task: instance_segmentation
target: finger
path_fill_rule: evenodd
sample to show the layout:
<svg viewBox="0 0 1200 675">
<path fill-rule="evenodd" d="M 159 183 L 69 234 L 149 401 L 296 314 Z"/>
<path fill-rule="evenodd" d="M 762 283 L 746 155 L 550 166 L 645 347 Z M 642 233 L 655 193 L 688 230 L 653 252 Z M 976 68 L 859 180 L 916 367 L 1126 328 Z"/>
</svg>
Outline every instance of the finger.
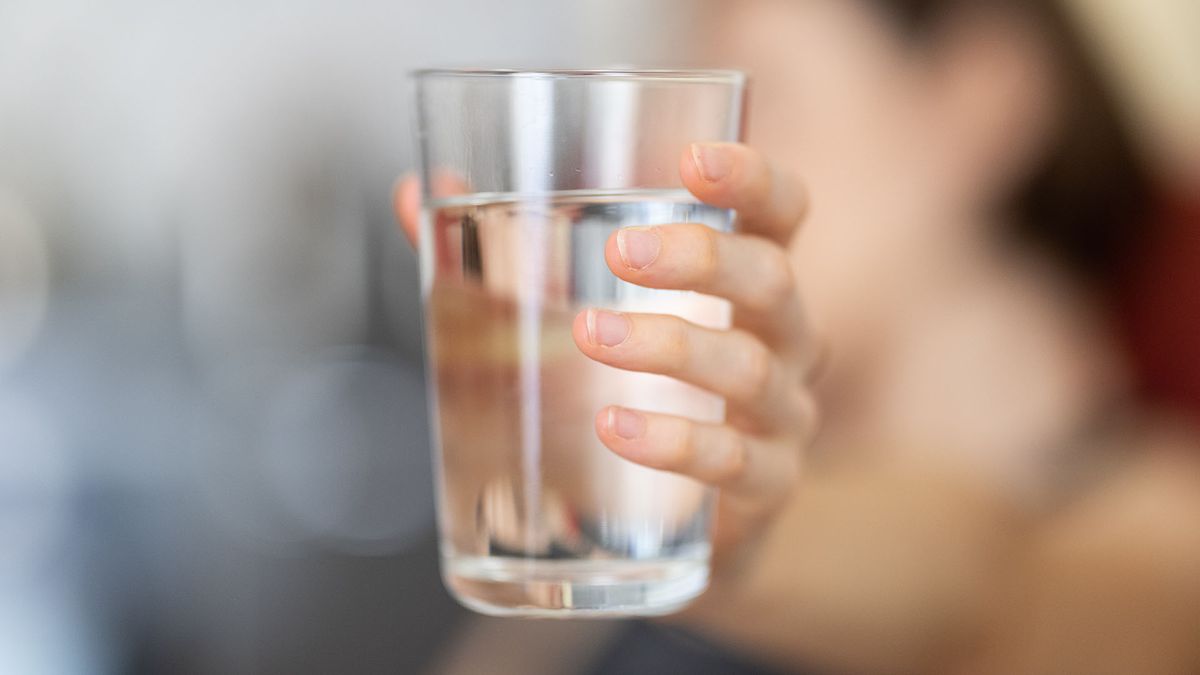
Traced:
<svg viewBox="0 0 1200 675">
<path fill-rule="evenodd" d="M 417 178 L 411 175 L 406 175 L 397 181 L 392 190 L 394 212 L 398 221 L 409 242 L 415 246 L 418 241 L 421 199 L 420 194 L 420 184 Z"/>
<path fill-rule="evenodd" d="M 791 261 L 783 247 L 760 237 L 724 234 L 698 223 L 626 228 L 610 237 L 605 250 L 606 262 L 615 275 L 634 284 L 650 288 L 690 290 L 726 298 L 734 304 L 738 323 L 759 332 L 773 343 L 795 345 L 804 341 L 808 332 L 797 290 Z"/>
<path fill-rule="evenodd" d="M 577 315 L 573 328 L 573 336 L 578 347 L 589 358 L 621 369 L 666 375 L 692 384 L 722 396 L 744 418 L 763 428 L 793 428 L 804 414 L 797 377 L 759 340 L 745 331 L 718 331 L 701 327 L 674 316 L 647 314 L 628 314 L 590 309 Z"/>
<path fill-rule="evenodd" d="M 421 183 L 413 174 L 406 174 L 397 181 L 393 188 L 393 207 L 396 217 L 409 241 L 414 245 L 418 244 L 420 228 L 420 215 L 422 204 Z M 445 170 L 437 170 L 432 177 L 429 194 L 433 202 L 443 199 L 461 196 L 469 192 L 467 182 L 456 173 Z"/>
<path fill-rule="evenodd" d="M 722 489 L 724 494 L 752 500 L 756 503 L 772 501 L 792 488 L 799 474 L 799 452 L 773 446 L 767 441 L 744 434 L 726 425 L 705 424 L 679 417 L 610 406 L 600 411 L 595 420 L 597 433 L 601 441 L 616 454 L 639 465 L 683 475 Z"/>
<path fill-rule="evenodd" d="M 684 184 L 700 201 L 715 206 L 737 210 L 739 227 L 742 231 L 763 235 L 783 244 L 787 244 L 806 213 L 807 199 L 803 185 L 795 178 L 774 168 L 761 154 L 742 144 L 730 143 L 694 143 L 681 157 L 679 170 Z"/>
</svg>

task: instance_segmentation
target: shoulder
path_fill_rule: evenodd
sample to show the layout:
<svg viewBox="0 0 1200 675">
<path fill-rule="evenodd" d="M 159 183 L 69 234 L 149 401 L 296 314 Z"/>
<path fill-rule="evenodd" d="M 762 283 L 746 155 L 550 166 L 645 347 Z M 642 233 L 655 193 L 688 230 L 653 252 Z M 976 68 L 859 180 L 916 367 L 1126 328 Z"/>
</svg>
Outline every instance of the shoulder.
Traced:
<svg viewBox="0 0 1200 675">
<path fill-rule="evenodd" d="M 983 672 L 1193 673 L 1200 665 L 1194 631 L 1200 620 L 1200 527 L 1200 459 L 1195 452 L 1200 442 L 1192 432 L 1154 423 L 1123 440 L 1125 461 L 1110 465 L 1101 477 L 1041 523 L 1031 538 L 1026 564 L 1020 566 L 1020 592 L 1015 593 L 993 658 L 1003 662 L 1000 668 Z"/>
<path fill-rule="evenodd" d="M 1143 415 L 1127 429 L 1107 440 L 1113 453 L 1099 453 L 1092 461 L 1101 466 L 1094 480 L 1047 522 L 1044 541 L 1048 561 L 1072 559 L 1128 576 L 1130 582 L 1188 591 L 1200 603 L 1200 579 L 1194 572 L 1200 568 L 1200 462 L 1200 435 L 1184 422 L 1158 415 Z"/>
</svg>

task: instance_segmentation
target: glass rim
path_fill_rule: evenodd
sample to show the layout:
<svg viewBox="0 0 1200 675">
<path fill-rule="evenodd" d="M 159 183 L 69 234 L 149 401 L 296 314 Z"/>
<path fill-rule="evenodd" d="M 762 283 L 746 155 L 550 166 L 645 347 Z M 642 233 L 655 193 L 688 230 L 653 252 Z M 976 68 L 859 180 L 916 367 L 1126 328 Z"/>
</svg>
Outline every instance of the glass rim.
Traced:
<svg viewBox="0 0 1200 675">
<path fill-rule="evenodd" d="M 442 78 L 525 79 L 580 79 L 677 82 L 682 83 L 696 83 L 744 85 L 748 78 L 745 72 L 733 69 L 703 69 L 629 68 L 622 67 L 594 69 L 561 69 L 555 68 L 535 69 L 467 68 L 426 68 L 413 71 L 411 75 L 414 79 L 421 80 Z"/>
</svg>

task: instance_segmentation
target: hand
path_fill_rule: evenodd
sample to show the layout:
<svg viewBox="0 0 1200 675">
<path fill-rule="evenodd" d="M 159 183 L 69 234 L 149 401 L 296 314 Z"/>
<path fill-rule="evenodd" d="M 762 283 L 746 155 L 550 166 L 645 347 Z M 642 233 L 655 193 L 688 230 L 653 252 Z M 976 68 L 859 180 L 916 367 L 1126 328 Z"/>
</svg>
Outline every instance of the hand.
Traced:
<svg viewBox="0 0 1200 675">
<path fill-rule="evenodd" d="M 785 248 L 806 211 L 803 188 L 794 180 L 774 170 L 760 154 L 740 144 L 695 144 L 681 157 L 680 172 L 684 184 L 701 202 L 738 211 L 739 234 L 723 234 L 697 223 L 623 229 L 609 238 L 604 252 L 610 271 L 625 281 L 650 288 L 689 290 L 729 299 L 734 306 L 735 328 L 729 331 L 709 330 L 673 316 L 619 313 L 591 308 L 577 315 L 572 332 L 579 349 L 591 359 L 622 369 L 667 375 L 719 394 L 726 398 L 728 411 L 726 424 L 708 424 L 678 417 L 614 407 L 603 408 L 596 416 L 596 431 L 601 441 L 619 456 L 648 467 L 678 473 L 721 488 L 716 546 L 724 551 L 760 529 L 785 502 L 800 478 L 803 452 L 816 427 L 816 405 L 806 384 L 818 355 L 800 303 L 790 259 Z M 415 180 L 405 180 L 396 189 L 395 209 L 409 239 L 416 240 L 419 195 Z"/>
</svg>

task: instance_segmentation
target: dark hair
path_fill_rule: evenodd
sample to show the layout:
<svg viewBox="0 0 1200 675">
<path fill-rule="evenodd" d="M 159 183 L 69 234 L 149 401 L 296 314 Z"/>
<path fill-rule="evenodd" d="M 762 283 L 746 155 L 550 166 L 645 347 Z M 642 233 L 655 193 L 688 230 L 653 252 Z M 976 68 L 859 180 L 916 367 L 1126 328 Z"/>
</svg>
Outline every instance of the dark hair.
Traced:
<svg viewBox="0 0 1200 675">
<path fill-rule="evenodd" d="M 871 0 L 893 16 L 918 46 L 951 11 L 990 5 L 1027 13 L 1045 32 L 1058 57 L 1063 86 L 1057 134 L 1043 160 L 1006 204 L 1020 240 L 1038 244 L 1086 281 L 1105 291 L 1113 291 L 1146 237 L 1151 218 L 1152 188 L 1115 99 L 1084 41 L 1059 0 Z"/>
</svg>

